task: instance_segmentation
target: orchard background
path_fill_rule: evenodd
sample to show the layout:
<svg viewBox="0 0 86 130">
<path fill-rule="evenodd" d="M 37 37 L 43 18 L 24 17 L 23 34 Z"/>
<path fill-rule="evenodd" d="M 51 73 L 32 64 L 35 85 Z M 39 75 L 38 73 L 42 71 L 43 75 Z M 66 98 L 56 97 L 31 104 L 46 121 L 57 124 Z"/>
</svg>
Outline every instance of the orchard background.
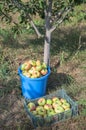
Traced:
<svg viewBox="0 0 86 130">
<path fill-rule="evenodd" d="M 45 15 L 40 12 L 39 11 L 42 11 L 43 7 L 40 2 L 40 6 L 37 6 L 38 11 L 39 12 L 35 14 L 34 9 L 30 10 L 32 14 L 32 18 L 36 26 L 43 35 L 38 37 L 37 32 L 36 34 L 31 24 L 27 21 L 22 22 L 22 17 L 19 17 L 18 9 L 17 11 L 14 7 L 14 15 L 10 10 L 6 10 L 5 6 L 6 5 L 2 6 L 3 0 L 1 0 L 0 3 L 0 58 L 0 129 L 3 130 L 11 130 L 9 129 L 16 130 L 26 130 L 28 129 L 33 130 L 33 127 L 25 112 L 24 107 L 22 101 L 22 97 L 21 93 L 19 76 L 17 74 L 17 70 L 19 65 L 22 61 L 23 60 L 27 58 L 32 59 L 38 59 L 43 60 L 44 54 L 44 36 L 45 30 L 44 25 L 45 23 L 44 16 Z M 55 30 L 52 34 L 52 36 L 50 48 L 50 64 L 52 71 L 48 81 L 47 90 L 47 94 L 51 93 L 59 89 L 64 88 L 68 94 L 69 94 L 72 99 L 76 100 L 79 106 L 79 116 L 60 123 L 58 125 L 58 129 L 61 130 L 85 130 L 86 128 L 86 72 L 86 4 L 85 0 L 75 0 L 73 6 L 72 4 L 71 9 L 70 11 L 63 20 L 62 22 Z M 54 6 L 54 10 L 53 14 L 57 13 Z M 7 18 L 6 16 L 12 16 L 12 19 Z M 62 6 L 64 10 L 66 8 L 65 7 L 64 3 Z M 23 0 L 24 4 L 25 3 L 29 0 Z M 66 6 L 69 7 L 67 4 Z M 7 4 L 6 7 L 8 7 Z M 10 8 L 12 7 L 11 5 Z"/>
</svg>

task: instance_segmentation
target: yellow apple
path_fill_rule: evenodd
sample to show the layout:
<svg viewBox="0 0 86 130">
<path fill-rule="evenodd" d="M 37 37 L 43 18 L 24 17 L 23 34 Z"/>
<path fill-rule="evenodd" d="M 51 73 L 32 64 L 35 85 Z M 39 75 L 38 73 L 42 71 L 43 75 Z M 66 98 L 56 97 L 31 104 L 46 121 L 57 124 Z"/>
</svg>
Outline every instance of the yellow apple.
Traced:
<svg viewBox="0 0 86 130">
<path fill-rule="evenodd" d="M 41 64 L 40 60 L 37 60 L 36 62 L 36 66 L 42 65 Z"/>
</svg>

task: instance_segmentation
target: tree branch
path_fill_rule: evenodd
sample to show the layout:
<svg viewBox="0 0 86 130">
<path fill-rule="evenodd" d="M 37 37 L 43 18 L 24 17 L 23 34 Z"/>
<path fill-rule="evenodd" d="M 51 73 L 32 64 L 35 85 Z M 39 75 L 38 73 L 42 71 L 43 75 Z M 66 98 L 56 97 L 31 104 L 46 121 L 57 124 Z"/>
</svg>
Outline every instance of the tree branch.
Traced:
<svg viewBox="0 0 86 130">
<path fill-rule="evenodd" d="M 55 26 L 54 24 L 50 30 L 52 33 L 56 28 L 57 26 L 61 24 L 68 14 L 71 10 L 73 8 L 69 7 L 71 8 L 67 8 L 63 11 L 62 12 L 60 15 L 60 18 L 57 18 L 57 20 L 55 24 Z"/>
<path fill-rule="evenodd" d="M 27 14 L 26 9 L 23 4 L 22 4 L 16 0 L 11 0 L 14 5 L 21 10 L 24 9 L 24 10 L 26 14 L 27 19 L 28 18 L 31 25 L 34 29 L 38 37 L 38 38 L 42 37 L 42 34 L 41 34 L 36 26 L 33 21 L 30 15 L 31 14 Z"/>
</svg>

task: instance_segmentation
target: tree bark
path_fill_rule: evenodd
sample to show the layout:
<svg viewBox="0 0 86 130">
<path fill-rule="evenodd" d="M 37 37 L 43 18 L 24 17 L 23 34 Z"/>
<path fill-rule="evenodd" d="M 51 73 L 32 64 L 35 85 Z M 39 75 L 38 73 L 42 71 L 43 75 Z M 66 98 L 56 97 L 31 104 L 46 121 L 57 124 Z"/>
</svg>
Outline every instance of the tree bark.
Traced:
<svg viewBox="0 0 86 130">
<path fill-rule="evenodd" d="M 50 32 L 51 27 L 51 23 L 50 22 L 51 18 L 52 4 L 52 0 L 47 0 L 46 3 L 45 16 L 45 34 L 44 47 L 44 61 L 48 67 L 50 64 L 50 50 L 51 36 L 51 30 Z"/>
<path fill-rule="evenodd" d="M 46 30 L 46 34 L 44 44 L 44 61 L 47 65 L 48 67 L 50 64 L 50 48 L 51 36 L 51 32 L 48 30 Z"/>
</svg>

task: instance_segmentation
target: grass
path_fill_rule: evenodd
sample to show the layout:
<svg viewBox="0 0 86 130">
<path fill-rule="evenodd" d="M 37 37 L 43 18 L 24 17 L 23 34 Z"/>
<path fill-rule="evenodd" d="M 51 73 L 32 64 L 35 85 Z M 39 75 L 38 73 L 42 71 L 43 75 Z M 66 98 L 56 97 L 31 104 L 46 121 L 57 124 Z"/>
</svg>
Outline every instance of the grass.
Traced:
<svg viewBox="0 0 86 130">
<path fill-rule="evenodd" d="M 86 26 L 85 22 L 81 22 L 76 24 L 75 20 L 74 21 L 74 22 L 70 24 L 65 23 L 67 24 L 61 26 L 53 33 L 52 37 L 51 48 L 50 53 L 51 51 L 51 56 L 50 63 L 52 70 L 52 72 L 49 78 L 47 88 L 47 94 L 51 93 L 59 89 L 64 88 L 70 97 L 78 103 L 79 107 L 79 116 L 58 124 L 58 129 L 61 130 L 85 130 L 86 126 L 85 121 L 86 123 Z M 9 129 L 16 130 L 26 130 L 28 129 L 33 130 L 33 127 L 24 110 L 24 106 L 23 105 L 19 78 L 17 70 L 19 66 L 19 65 L 25 58 L 32 59 L 38 59 L 43 60 L 44 43 L 43 38 L 38 40 L 36 36 L 33 31 L 31 34 L 30 32 L 26 31 L 18 37 L 14 38 L 12 33 L 11 30 L 0 29 L 0 117 L 1 121 L 0 122 L 0 126 L 2 130 L 11 130 Z M 77 7 L 77 11 L 79 11 L 79 7 Z M 78 18 L 74 17 L 74 20 Z M 81 6 L 80 9 L 82 9 Z"/>
</svg>

